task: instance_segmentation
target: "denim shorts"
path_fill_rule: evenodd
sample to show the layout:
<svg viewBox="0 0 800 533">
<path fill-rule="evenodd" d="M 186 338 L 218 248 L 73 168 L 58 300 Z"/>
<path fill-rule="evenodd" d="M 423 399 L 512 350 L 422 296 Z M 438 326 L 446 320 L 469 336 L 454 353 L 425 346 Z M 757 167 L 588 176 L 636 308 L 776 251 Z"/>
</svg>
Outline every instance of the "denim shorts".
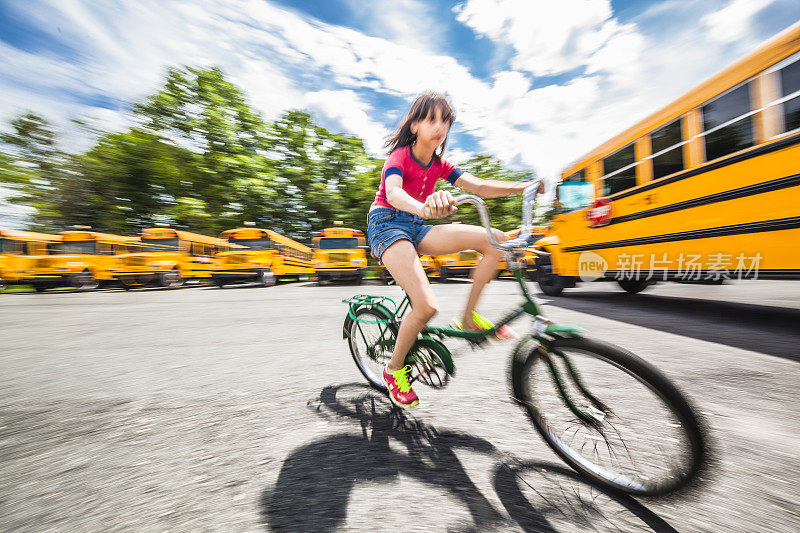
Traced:
<svg viewBox="0 0 800 533">
<path fill-rule="evenodd" d="M 397 241 L 403 239 L 409 240 L 416 249 L 421 241 L 432 227 L 424 225 L 421 217 L 396 209 L 384 207 L 379 207 L 368 212 L 367 223 L 367 235 L 372 254 L 380 261 L 383 254 L 388 247 Z"/>
</svg>

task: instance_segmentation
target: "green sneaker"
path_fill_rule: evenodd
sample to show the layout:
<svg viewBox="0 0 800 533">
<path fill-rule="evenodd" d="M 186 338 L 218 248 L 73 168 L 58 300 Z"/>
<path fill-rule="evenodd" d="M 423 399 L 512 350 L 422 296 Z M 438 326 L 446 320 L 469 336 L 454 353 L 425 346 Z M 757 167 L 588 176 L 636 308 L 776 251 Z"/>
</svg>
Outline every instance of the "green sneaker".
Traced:
<svg viewBox="0 0 800 533">
<path fill-rule="evenodd" d="M 473 310 L 473 321 L 478 328 L 476 331 L 491 329 L 495 326 L 493 323 Z M 496 331 L 494 336 L 498 340 L 502 340 L 519 337 L 517 333 L 507 325 L 503 325 Z M 463 329 L 463 325 L 458 319 L 454 318 L 453 321 L 457 329 Z"/>
</svg>

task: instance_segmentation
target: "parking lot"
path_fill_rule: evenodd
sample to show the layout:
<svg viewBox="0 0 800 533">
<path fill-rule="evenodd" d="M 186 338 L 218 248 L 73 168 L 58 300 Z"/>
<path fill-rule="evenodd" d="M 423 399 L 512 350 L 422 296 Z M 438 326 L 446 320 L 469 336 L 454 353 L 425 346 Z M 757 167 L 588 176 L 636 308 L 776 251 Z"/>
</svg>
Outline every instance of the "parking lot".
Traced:
<svg viewBox="0 0 800 533">
<path fill-rule="evenodd" d="M 591 335 L 621 345 L 654 363 L 688 393 L 710 424 L 716 455 L 710 477 L 692 493 L 666 500 L 636 500 L 604 494 L 582 482 L 547 448 L 521 411 L 510 400 L 507 378 L 510 344 L 495 343 L 478 352 L 452 342 L 459 373 L 441 392 L 419 387 L 421 406 L 400 414 L 367 387 L 352 362 L 340 329 L 347 310 L 341 299 L 359 292 L 400 297 L 400 288 L 370 282 L 362 286 L 300 282 L 266 288 L 246 286 L 118 291 L 5 294 L 0 297 L 3 348 L 0 354 L 0 432 L 3 474 L 0 480 L 0 512 L 4 531 L 304 531 L 401 529 L 421 531 L 796 531 L 799 522 L 800 408 L 796 399 L 800 377 L 800 284 L 757 281 L 714 286 L 663 284 L 631 297 L 611 284 L 588 285 L 544 301 L 551 319 L 585 326 Z M 490 284 L 479 307 L 486 316 L 498 316 L 520 300 L 517 285 L 507 279 Z M 470 287 L 466 280 L 432 285 L 440 305 L 439 324 L 457 315 Z M 520 332 L 531 326 L 527 318 L 513 324 Z"/>
</svg>

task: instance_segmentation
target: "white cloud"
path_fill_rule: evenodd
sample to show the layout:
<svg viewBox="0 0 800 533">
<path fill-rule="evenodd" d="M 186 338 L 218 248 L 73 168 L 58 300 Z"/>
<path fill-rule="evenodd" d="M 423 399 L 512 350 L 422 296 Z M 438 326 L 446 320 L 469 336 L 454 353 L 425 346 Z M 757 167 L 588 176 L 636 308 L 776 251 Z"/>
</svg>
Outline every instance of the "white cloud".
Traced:
<svg viewBox="0 0 800 533">
<path fill-rule="evenodd" d="M 260 0 L 206 2 L 145 0 L 87 5 L 73 0 L 51 4 L 48 10 L 29 7 L 29 14 L 47 31 L 55 32 L 54 17 L 62 30 L 51 35 L 78 52 L 78 60 L 24 53 L 0 43 L 0 88 L 6 97 L 0 104 L 0 114 L 4 119 L 21 103 L 61 120 L 93 110 L 100 124 L 125 125 L 125 111 L 98 110 L 89 104 L 96 95 L 112 96 L 133 103 L 157 88 L 168 65 L 219 65 L 268 119 L 289 108 L 309 107 L 325 119 L 366 140 L 368 149 L 379 154 L 386 130 L 406 108 L 378 114 L 365 97 L 365 90 L 410 99 L 425 89 L 447 92 L 457 109 L 457 129 L 476 139 L 481 150 L 499 156 L 504 162 L 532 166 L 545 175 L 554 175 L 563 165 L 673 99 L 732 60 L 741 50 L 723 51 L 721 41 L 748 34 L 751 18 L 768 0 L 735 0 L 702 22 L 712 28 L 736 27 L 736 36 L 714 29 L 708 37 L 689 23 L 680 31 L 647 35 L 634 23 L 624 24 L 614 17 L 609 0 L 561 0 L 557 2 L 522 0 L 470 0 L 456 10 L 456 18 L 482 36 L 509 46 L 515 52 L 509 67 L 481 80 L 455 59 L 440 52 L 428 5 L 410 0 L 398 5 L 387 1 L 365 9 L 365 13 L 378 14 L 369 35 L 348 28 L 327 24 Z M 577 72 L 577 77 L 542 86 L 541 76 Z M 58 90 L 74 94 L 76 101 L 51 96 Z M 465 152 L 452 150 L 450 158 L 464 157 Z M 33 89 L 22 89 L 18 81 L 27 81 Z"/>
<path fill-rule="evenodd" d="M 701 19 L 701 24 L 707 29 L 710 39 L 722 43 L 730 43 L 747 36 L 753 16 L 774 1 L 772 0 L 731 0 L 729 4 L 717 11 L 708 14 Z"/>
<path fill-rule="evenodd" d="M 367 149 L 373 153 L 381 153 L 384 140 L 389 131 L 381 125 L 373 120 L 364 109 L 369 108 L 354 91 L 350 90 L 333 91 L 329 90 L 323 90 L 306 94 L 306 100 L 307 106 L 314 110 L 320 111 L 329 117 L 338 121 L 345 130 L 352 132 L 365 141 Z"/>
<path fill-rule="evenodd" d="M 346 0 L 352 14 L 359 26 L 365 27 L 365 33 L 371 36 L 385 39 L 396 44 L 424 50 L 437 50 L 441 43 L 441 25 L 436 22 L 437 15 L 431 3 L 418 0 L 372 0 L 368 2 L 361 0 Z"/>
<path fill-rule="evenodd" d="M 512 63 L 514 68 L 528 71 L 538 76 L 568 71 L 585 64 L 587 58 L 611 37 L 603 23 L 611 17 L 612 12 L 609 0 L 560 0 L 556 2 L 523 0 L 470 0 L 457 10 L 457 19 L 470 27 L 478 33 L 495 40 L 502 40 L 513 46 L 517 53 Z"/>
</svg>

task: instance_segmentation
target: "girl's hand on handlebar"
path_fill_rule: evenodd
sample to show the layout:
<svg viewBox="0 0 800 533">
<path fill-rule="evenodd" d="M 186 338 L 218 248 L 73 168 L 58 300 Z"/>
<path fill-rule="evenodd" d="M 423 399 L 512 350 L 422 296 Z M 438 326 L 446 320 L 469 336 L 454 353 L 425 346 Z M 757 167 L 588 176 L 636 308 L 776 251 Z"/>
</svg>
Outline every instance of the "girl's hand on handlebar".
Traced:
<svg viewBox="0 0 800 533">
<path fill-rule="evenodd" d="M 434 191 L 426 200 L 422 207 L 421 213 L 421 217 L 425 219 L 442 218 L 451 215 L 457 211 L 456 203 L 454 198 L 450 192 L 446 191 Z"/>
</svg>

